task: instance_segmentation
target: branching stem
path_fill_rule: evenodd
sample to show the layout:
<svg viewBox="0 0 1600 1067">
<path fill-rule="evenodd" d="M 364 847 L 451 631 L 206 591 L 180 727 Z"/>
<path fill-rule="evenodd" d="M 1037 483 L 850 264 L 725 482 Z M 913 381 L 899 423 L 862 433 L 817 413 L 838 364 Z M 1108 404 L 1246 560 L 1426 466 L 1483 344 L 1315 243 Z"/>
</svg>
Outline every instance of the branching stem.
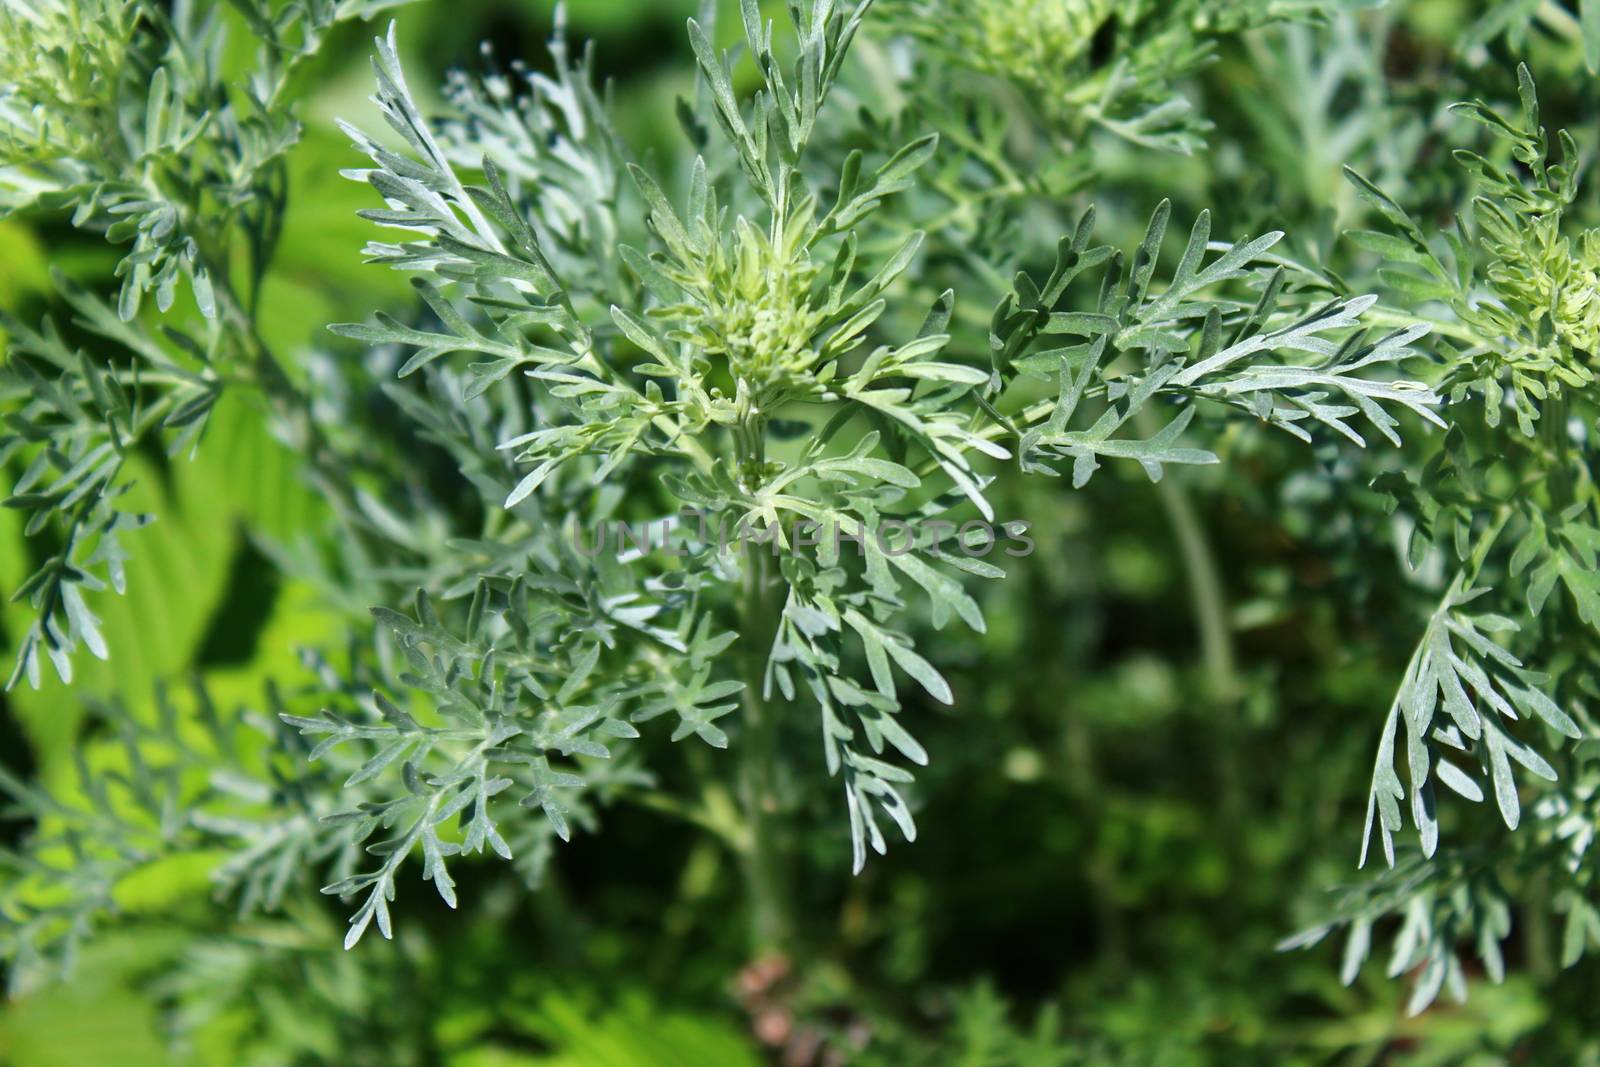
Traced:
<svg viewBox="0 0 1600 1067">
<path fill-rule="evenodd" d="M 777 629 L 782 602 L 773 595 L 778 587 L 773 570 L 774 557 L 768 545 L 746 536 L 743 563 L 743 589 L 738 613 L 743 681 L 743 735 L 739 740 L 739 792 L 745 820 L 743 863 L 749 900 L 752 955 L 785 951 L 793 935 L 786 834 L 779 785 L 778 724 L 763 696 L 766 652 Z M 758 410 L 746 410 L 734 435 L 740 478 L 759 478 L 765 463 L 764 448 L 765 418 Z"/>
</svg>

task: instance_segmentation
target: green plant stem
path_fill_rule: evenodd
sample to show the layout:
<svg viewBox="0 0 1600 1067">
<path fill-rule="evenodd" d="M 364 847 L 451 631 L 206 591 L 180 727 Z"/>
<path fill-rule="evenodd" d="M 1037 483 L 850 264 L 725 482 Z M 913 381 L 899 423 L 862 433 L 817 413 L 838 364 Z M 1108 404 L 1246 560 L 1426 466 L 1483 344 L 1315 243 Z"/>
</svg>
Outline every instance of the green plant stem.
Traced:
<svg viewBox="0 0 1600 1067">
<path fill-rule="evenodd" d="M 1188 495 L 1173 477 L 1168 476 L 1157 484 L 1157 492 L 1183 562 L 1205 678 L 1212 700 L 1219 705 L 1230 706 L 1238 699 L 1240 688 L 1226 600 L 1219 569 L 1204 530 Z"/>
<path fill-rule="evenodd" d="M 743 589 L 738 613 L 743 679 L 743 730 L 737 744 L 739 794 L 745 823 L 742 856 L 750 920 L 750 948 L 753 956 L 789 952 L 794 932 L 790 888 L 789 840 L 779 788 L 778 725 L 764 697 L 765 657 L 778 624 L 782 603 L 774 597 L 777 589 L 771 548 L 746 537 L 743 552 Z M 735 437 L 739 479 L 750 485 L 764 477 L 764 417 L 753 409 L 743 413 Z"/>
<path fill-rule="evenodd" d="M 212 280 L 217 305 L 225 323 L 232 329 L 237 345 L 249 362 L 244 377 L 259 390 L 275 416 L 289 428 L 299 448 L 308 459 L 308 472 L 322 495 L 330 502 L 335 517 L 351 539 L 362 535 L 350 518 L 355 512 L 356 484 L 350 473 L 348 458 L 340 455 L 316 421 L 310 398 L 295 382 L 260 333 L 255 317 L 240 299 L 225 264 L 227 256 L 214 252 L 201 254 Z"/>
<path fill-rule="evenodd" d="M 1529 972 L 1537 982 L 1546 983 L 1553 981 L 1559 972 L 1551 915 L 1552 887 L 1548 870 L 1538 870 L 1529 879 L 1526 890 L 1528 905 L 1525 910 L 1525 941 Z"/>
<path fill-rule="evenodd" d="M 1569 443 L 1567 435 L 1568 407 L 1566 393 L 1550 395 L 1541 418 L 1541 431 L 1544 444 L 1550 455 L 1550 473 L 1548 484 L 1553 511 L 1558 512 L 1573 502 L 1574 495 L 1569 456 Z"/>
<path fill-rule="evenodd" d="M 1248 817 L 1247 779 L 1241 759 L 1246 732 L 1238 712 L 1242 689 L 1238 676 L 1225 591 L 1216 558 L 1192 502 L 1176 478 L 1169 474 L 1157 484 L 1157 492 L 1183 562 L 1196 633 L 1199 641 L 1202 669 L 1214 727 L 1212 736 L 1217 747 L 1216 762 L 1221 817 L 1230 825 L 1242 825 Z M 1244 834 L 1224 834 L 1223 853 L 1235 878 L 1242 877 L 1249 866 Z M 1236 894 L 1226 894 L 1222 905 L 1236 920 Z"/>
<path fill-rule="evenodd" d="M 1243 690 L 1239 680 L 1225 590 L 1214 552 L 1193 503 L 1179 481 L 1169 474 L 1156 484 L 1157 493 L 1183 563 L 1207 693 L 1216 723 L 1220 748 L 1218 758 L 1223 814 L 1228 819 L 1243 819 L 1247 805 L 1239 750 L 1242 739 L 1237 706 Z M 1141 433 L 1152 434 L 1158 429 L 1147 408 L 1134 415 Z M 1238 843 L 1237 835 L 1230 835 L 1229 840 Z"/>
</svg>

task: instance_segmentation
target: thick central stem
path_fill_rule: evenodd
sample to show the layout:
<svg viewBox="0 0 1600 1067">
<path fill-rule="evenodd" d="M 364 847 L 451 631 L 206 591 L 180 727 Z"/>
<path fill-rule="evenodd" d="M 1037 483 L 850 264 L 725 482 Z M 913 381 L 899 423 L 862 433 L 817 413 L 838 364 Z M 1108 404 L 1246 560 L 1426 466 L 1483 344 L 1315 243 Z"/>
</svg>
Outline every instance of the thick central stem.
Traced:
<svg viewBox="0 0 1600 1067">
<path fill-rule="evenodd" d="M 752 955 L 787 953 L 793 936 L 787 835 L 779 779 L 778 724 L 763 696 L 767 655 L 776 632 L 782 607 L 773 546 L 742 531 L 743 583 L 739 612 L 739 626 L 743 682 L 743 734 L 738 744 L 740 797 L 745 825 L 743 862 L 749 911 Z M 765 479 L 764 416 L 752 406 L 743 411 L 735 435 L 739 481 L 752 490 Z"/>
</svg>

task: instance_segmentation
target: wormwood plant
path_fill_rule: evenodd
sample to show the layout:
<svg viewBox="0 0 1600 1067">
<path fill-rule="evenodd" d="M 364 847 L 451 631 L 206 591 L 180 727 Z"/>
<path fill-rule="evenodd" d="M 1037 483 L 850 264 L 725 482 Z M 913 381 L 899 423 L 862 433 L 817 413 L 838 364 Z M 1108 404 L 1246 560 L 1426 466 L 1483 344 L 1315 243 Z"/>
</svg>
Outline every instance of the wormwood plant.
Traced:
<svg viewBox="0 0 1600 1067">
<path fill-rule="evenodd" d="M 72 679 L 71 658 L 81 645 L 103 660 L 109 653 L 84 593 L 124 586 L 125 535 L 152 518 L 116 506 L 127 487 L 127 455 L 155 443 L 175 457 L 196 445 L 219 398 L 233 384 L 260 391 L 292 422 L 303 403 L 253 320 L 285 207 L 285 157 L 301 134 L 292 105 L 291 81 L 334 25 L 393 6 L 383 0 L 241 4 L 236 8 L 260 51 L 246 79 L 234 80 L 222 68 L 227 29 L 220 9 L 184 2 L 171 7 L 114 0 L 15 0 L 0 7 L 0 210 L 70 212 L 71 223 L 127 248 L 115 270 L 122 283 L 112 307 L 63 276 L 56 280 L 76 326 L 96 338 L 93 356 L 70 343 L 51 319 L 36 329 L 5 312 L 0 322 L 10 341 L 0 390 L 7 400 L 7 430 L 0 438 L 0 463 L 19 458 L 25 465 L 5 504 L 28 514 L 27 533 L 52 547 L 14 596 L 28 601 L 38 616 L 22 639 L 10 686 L 25 678 L 37 688 L 46 658 L 64 682 Z M 149 323 L 138 316 L 148 297 L 165 316 L 177 304 L 180 286 L 187 289 L 199 316 Z"/>
<path fill-rule="evenodd" d="M 981 0 L 969 6 L 947 0 L 893 0 L 887 15 L 927 44 L 928 58 L 951 71 L 987 76 L 1026 94 L 1044 127 L 1069 144 L 1083 141 L 1089 129 L 1096 127 L 1144 147 L 1187 154 L 1201 147 L 1210 124 L 1176 86 L 1183 76 L 1203 67 L 1215 56 L 1217 39 L 1254 27 L 1290 20 L 1322 19 L 1338 11 L 1372 6 L 1359 0 L 1187 0 L 1171 3 L 1073 0 L 1057 3 L 1028 0 Z"/>
<path fill-rule="evenodd" d="M 907 190 L 936 145 L 918 138 L 874 165 L 852 150 L 835 171 L 816 166 L 811 141 L 867 5 L 791 7 L 796 57 L 783 63 L 755 6 L 743 7 L 745 41 L 765 85 L 746 107 L 701 24 L 690 22 L 706 118 L 685 117 L 691 136 L 714 123 L 727 141 L 720 155 L 694 157 L 682 209 L 644 168 L 626 163 L 593 93 L 556 49 L 558 81 L 538 78 L 518 115 L 527 135 L 480 137 L 511 122 L 488 103 L 503 88 L 456 83 L 466 120 L 430 129 L 408 91 L 391 39 L 377 53 L 378 103 L 407 153 L 351 131 L 376 167 L 356 173 L 386 199 L 368 218 L 421 237 L 368 246 L 369 259 L 410 272 L 439 326 L 425 329 L 390 320 L 334 328 L 348 337 L 415 350 L 398 373 L 444 383 L 443 357 L 471 352 L 461 382 L 435 386 L 508 413 L 532 403 L 532 428 L 500 435 L 497 479 L 484 479 L 485 506 L 514 516 L 494 544 L 491 584 L 523 581 L 532 529 L 587 526 L 616 506 L 603 487 L 653 482 L 656 507 L 743 532 L 741 554 L 730 560 L 692 524 L 673 527 L 679 564 L 652 576 L 642 566 L 600 603 L 625 604 L 634 624 L 617 654 L 644 657 L 644 687 L 619 686 L 614 666 L 581 688 L 601 650 L 561 629 L 546 656 L 576 655 L 579 669 L 554 696 L 588 728 L 675 712 L 680 736 L 727 745 L 717 718 L 741 710 L 738 787 L 758 944 L 786 938 L 781 901 L 789 747 L 782 742 L 802 712 L 817 716 L 827 774 L 841 778 L 856 869 L 887 845 L 880 818 L 915 838 L 904 765 L 930 759 L 902 720 L 895 669 L 947 704 L 952 690 L 912 641 L 906 614 L 922 599 L 935 629 L 956 620 L 981 633 L 985 620 L 956 574 L 998 579 L 983 459 L 1017 459 L 1023 472 L 1053 473 L 1065 462 L 1081 487 L 1105 458 L 1134 459 L 1156 480 L 1167 464 L 1215 463 L 1212 453 L 1179 442 L 1204 400 L 1254 416 L 1309 440 L 1316 425 L 1363 445 L 1358 418 L 1397 443 L 1392 407 L 1436 420 L 1430 387 L 1379 373 L 1411 357 L 1425 325 L 1374 335 L 1358 326 L 1375 298 L 1327 293 L 1317 278 L 1269 257 L 1280 233 L 1214 247 L 1207 213 L 1197 218 L 1171 279 L 1153 286 L 1171 209 L 1163 202 L 1131 258 L 1092 243 L 1092 211 L 1061 244 L 1053 271 L 1037 283 L 1024 274 L 994 313 L 987 369 L 944 358 L 955 293 L 940 294 L 917 328 L 895 337 L 894 283 L 914 262 L 923 234 L 874 223 L 881 202 Z M 334 721 L 295 719 L 302 730 L 340 740 L 382 741 L 370 775 L 424 747 L 430 735 L 396 720 L 370 734 Z M 473 761 L 522 763 L 526 727 L 501 723 L 511 707 L 472 721 Z M 483 777 L 449 753 L 432 795 L 450 813 Z M 356 920 L 355 935 L 390 893 L 395 860 L 386 865 Z M 1013 385 L 1026 378 L 1048 384 L 1056 398 L 1019 407 Z M 390 856 L 399 857 L 431 832 L 432 802 Z M 690 649 L 689 672 L 677 675 L 661 657 Z M 1076 303 L 1068 289 L 1085 274 L 1098 292 Z M 535 383 L 531 398 L 506 385 L 519 376 Z M 516 683 L 543 701 L 546 687 L 519 677 Z M 471 186 L 457 172 L 472 165 L 484 184 Z M 540 800 L 563 834 L 558 809 Z M 795 432 L 806 444 L 781 451 Z"/>
<path fill-rule="evenodd" d="M 1563 129 L 1552 142 L 1542 125 L 1535 83 L 1525 65 L 1517 70 L 1520 109 L 1509 116 L 1479 100 L 1454 107 L 1500 142 L 1496 159 L 1463 147 L 1454 153 L 1479 190 L 1452 230 L 1431 235 L 1384 192 L 1352 170 L 1348 176 L 1389 229 L 1355 231 L 1350 240 L 1387 261 L 1377 273 L 1410 317 L 1442 308 L 1451 318 L 1433 325 L 1447 370 L 1439 385 L 1460 415 L 1439 449 L 1417 475 L 1390 472 L 1376 482 L 1414 522 L 1407 546 L 1413 568 L 1432 555 L 1449 568 L 1382 728 L 1363 835 L 1361 863 L 1377 838 L 1390 871 L 1348 898 L 1345 973 L 1349 981 L 1369 953 L 1374 921 L 1391 914 L 1403 916 L 1389 965 L 1391 975 L 1420 968 L 1410 1009 L 1420 1012 L 1445 986 L 1464 998 L 1465 976 L 1453 945 L 1470 938 L 1488 973 L 1498 980 L 1505 972 L 1500 943 L 1511 932 L 1509 886 L 1531 876 L 1554 879 L 1533 906 L 1565 911 L 1562 959 L 1569 966 L 1600 940 L 1584 862 L 1591 836 L 1585 816 L 1594 788 L 1590 744 L 1564 757 L 1565 775 L 1550 761 L 1568 739 L 1592 740 L 1593 725 L 1572 716 L 1595 690 L 1594 628 L 1600 625 L 1596 556 L 1600 541 L 1593 477 L 1595 352 L 1600 339 L 1597 233 L 1567 219 L 1578 199 L 1582 169 L 1579 143 Z M 1513 765 L 1534 777 L 1533 826 L 1505 844 L 1441 844 L 1436 783 L 1472 803 L 1484 802 L 1486 780 L 1506 830 L 1519 830 L 1525 804 Z M 1398 861 L 1394 840 L 1408 818 L 1417 831 L 1421 854 Z M 1296 942 L 1319 939 L 1328 929 L 1319 926 Z"/>
<path fill-rule="evenodd" d="M 1579 146 L 1546 136 L 1525 67 L 1519 115 L 1463 104 L 1498 147 L 1457 155 L 1481 191 L 1455 229 L 1436 233 L 1365 177 L 1350 178 L 1379 221 L 1347 237 L 1361 257 L 1346 271 L 1286 249 L 1282 231 L 1219 241 L 1204 209 L 1172 240 L 1173 203 L 1155 202 L 1141 238 L 1100 244 L 1095 208 L 1066 207 L 1097 129 L 1143 150 L 1199 151 L 1204 128 L 1172 85 L 1226 33 L 1364 4 L 1063 4 L 891 4 L 873 48 L 906 51 L 907 109 L 877 122 L 849 65 L 871 1 L 790 0 L 783 31 L 743 0 L 741 49 L 720 51 L 710 6 L 687 25 L 696 80 L 676 112 L 688 149 L 679 168 L 632 150 L 614 123 L 590 52 L 573 53 L 559 18 L 547 65 L 452 74 L 432 119 L 407 84 L 393 27 L 372 56 L 382 131 L 343 127 L 368 164 L 344 172 L 373 190 L 367 260 L 411 279 L 416 305 L 332 326 L 352 353 L 343 365 L 271 350 L 260 334 L 260 293 L 284 210 L 296 73 L 334 27 L 386 3 L 147 4 L 9 5 L 0 123 L 5 207 L 58 213 L 128 249 L 114 304 L 61 276 L 70 325 L 7 317 L 5 465 L 41 561 L 16 594 L 34 609 L 10 683 L 40 684 L 45 660 L 67 681 L 78 646 L 111 657 L 87 595 L 117 589 L 145 516 L 118 509 L 130 455 L 204 449 L 207 418 L 228 389 L 259 396 L 327 502 L 328 520 L 309 543 L 263 543 L 263 552 L 337 611 L 349 641 L 306 650 L 302 675 L 274 679 L 257 707 L 219 707 L 203 685 L 100 711 L 110 737 L 85 746 L 69 786 L 0 780 L 37 825 L 0 896 L 4 948 L 16 982 L 68 962 L 132 874 L 167 856 L 215 856 L 213 883 L 244 910 L 290 908 L 309 885 L 349 907 L 348 949 L 373 928 L 391 938 L 398 887 L 418 874 L 453 908 L 464 857 L 493 852 L 536 886 L 558 845 L 620 803 L 682 817 L 739 859 L 755 952 L 804 952 L 795 900 L 815 797 L 843 793 L 841 832 L 819 838 L 857 873 L 893 836 L 917 837 L 918 768 L 942 757 L 918 740 L 917 706 L 957 699 L 931 651 L 945 627 L 984 634 L 983 588 L 1035 547 L 1025 517 L 998 514 L 996 489 L 1024 478 L 1066 495 L 1117 464 L 1162 481 L 1174 467 L 1217 465 L 1236 439 L 1280 435 L 1308 470 L 1359 469 L 1407 521 L 1419 640 L 1378 737 L 1366 829 L 1390 865 L 1298 944 L 1347 923 L 1346 979 L 1398 915 L 1392 975 L 1420 969 L 1413 1009 L 1465 981 L 1455 946 L 1470 938 L 1495 978 L 1517 891 L 1538 871 L 1532 908 L 1564 911 L 1569 961 L 1600 935 L 1585 859 L 1600 779 L 1585 748 L 1600 602 L 1591 462 L 1600 236 L 1579 226 Z M 1035 96 L 1034 121 L 1069 164 L 1064 181 L 1032 177 L 999 119 L 936 105 L 938 81 L 958 66 Z M 940 284 L 968 238 L 1039 204 L 1047 218 L 1075 218 L 1042 261 L 975 240 L 960 289 Z M 1505 832 L 1466 817 L 1443 834 L 1435 782 L 1473 802 L 1492 789 Z M 260 43 L 247 78 L 226 73 L 229 25 Z M 729 754 L 667 751 L 652 735 Z M 1420 849 L 1395 843 L 1409 817 Z"/>
</svg>

